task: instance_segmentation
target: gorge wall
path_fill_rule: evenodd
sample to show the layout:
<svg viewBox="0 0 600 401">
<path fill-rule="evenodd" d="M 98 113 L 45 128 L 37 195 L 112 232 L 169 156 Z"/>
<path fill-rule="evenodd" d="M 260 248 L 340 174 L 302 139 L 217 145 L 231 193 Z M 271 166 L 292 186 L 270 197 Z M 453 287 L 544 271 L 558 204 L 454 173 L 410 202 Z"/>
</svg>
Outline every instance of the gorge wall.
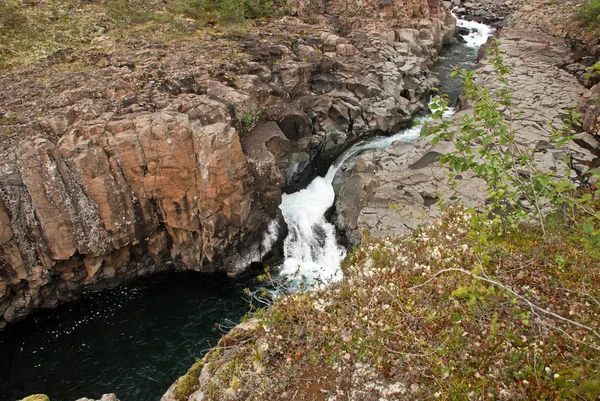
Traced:
<svg viewBox="0 0 600 401">
<path fill-rule="evenodd" d="M 519 146 L 534 149 L 536 166 L 543 171 L 554 172 L 557 176 L 576 180 L 586 175 L 590 168 L 597 167 L 600 146 L 598 97 L 600 93 L 599 84 L 586 90 L 584 76 L 585 66 L 573 43 L 565 38 L 551 35 L 556 29 L 545 32 L 540 29 L 552 25 L 548 20 L 555 16 L 547 10 L 558 6 L 539 2 L 482 0 L 475 2 L 465 2 L 460 12 L 472 18 L 504 25 L 498 35 L 501 53 L 510 72 L 508 77 L 512 100 L 512 112 L 519 117 L 511 119 L 511 129 L 515 132 Z M 476 178 L 468 171 L 459 173 L 456 188 L 448 184 L 449 169 L 435 161 L 438 156 L 451 152 L 455 149 L 452 143 L 443 140 L 434 147 L 426 137 L 410 144 L 397 142 L 386 149 L 361 155 L 335 182 L 336 192 L 337 227 L 345 232 L 351 243 L 359 245 L 363 229 L 378 237 L 396 235 L 413 230 L 420 225 L 431 223 L 442 215 L 437 199 L 447 204 L 457 201 L 468 207 L 479 208 L 488 198 L 485 182 Z M 559 149 L 554 147 L 551 127 L 561 128 L 571 106 L 577 105 L 582 117 L 582 132 L 576 133 L 574 141 Z M 493 90 L 502 89 L 492 64 L 481 59 L 477 68 L 478 82 Z M 459 124 L 464 116 L 473 115 L 469 104 L 463 104 L 463 109 L 451 118 Z M 538 24 L 529 24 L 534 18 Z"/>
<path fill-rule="evenodd" d="M 292 3 L 300 16 L 316 4 L 327 23 L 311 25 L 289 16 L 269 23 L 244 36 L 217 35 L 166 44 L 133 39 L 114 49 L 104 49 L 101 45 L 72 54 L 61 54 L 40 64 L 0 76 L 0 115 L 2 119 L 0 147 L 0 328 L 37 308 L 52 307 L 77 296 L 80 291 L 98 289 L 153 272 L 172 268 L 207 272 L 222 271 L 233 277 L 241 275 L 252 261 L 259 261 L 270 249 L 279 232 L 281 190 L 300 186 L 361 136 L 393 132 L 410 123 L 412 116 L 424 108 L 435 79 L 426 70 L 442 45 L 453 41 L 454 21 L 440 0 L 387 1 L 355 2 Z"/>
</svg>

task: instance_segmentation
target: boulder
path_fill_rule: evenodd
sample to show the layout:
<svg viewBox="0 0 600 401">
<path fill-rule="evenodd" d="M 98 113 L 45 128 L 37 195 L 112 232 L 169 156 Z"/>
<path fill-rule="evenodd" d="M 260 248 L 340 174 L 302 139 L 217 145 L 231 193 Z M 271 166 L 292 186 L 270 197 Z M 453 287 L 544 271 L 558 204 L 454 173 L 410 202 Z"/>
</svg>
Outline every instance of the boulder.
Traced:
<svg viewBox="0 0 600 401">
<path fill-rule="evenodd" d="M 81 398 L 75 401 L 119 401 L 115 394 L 111 393 L 109 394 L 105 394 L 98 400 L 94 400 L 87 398 Z"/>
<path fill-rule="evenodd" d="M 36 395 L 31 395 L 22 399 L 21 401 L 50 401 L 49 397 L 43 394 L 34 394 Z"/>
</svg>

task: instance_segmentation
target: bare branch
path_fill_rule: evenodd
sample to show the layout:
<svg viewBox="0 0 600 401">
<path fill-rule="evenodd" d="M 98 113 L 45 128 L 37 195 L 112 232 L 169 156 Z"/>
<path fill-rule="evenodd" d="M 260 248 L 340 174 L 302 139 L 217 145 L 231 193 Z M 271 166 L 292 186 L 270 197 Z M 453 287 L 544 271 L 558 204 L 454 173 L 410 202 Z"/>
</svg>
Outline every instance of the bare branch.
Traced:
<svg viewBox="0 0 600 401">
<path fill-rule="evenodd" d="M 513 290 L 499 282 L 483 277 L 461 268 L 447 268 L 449 269 L 444 269 L 437 272 L 429 279 L 423 283 L 409 288 L 413 290 L 423 286 L 434 280 L 439 275 L 450 272 L 457 272 L 468 275 L 474 278 L 494 285 L 508 292 L 526 304 L 532 309 L 536 311 L 585 330 L 591 333 L 599 339 L 600 339 L 600 334 L 595 329 L 591 327 L 564 317 L 558 314 L 543 308 L 535 304 L 526 298 L 520 295 Z"/>
</svg>

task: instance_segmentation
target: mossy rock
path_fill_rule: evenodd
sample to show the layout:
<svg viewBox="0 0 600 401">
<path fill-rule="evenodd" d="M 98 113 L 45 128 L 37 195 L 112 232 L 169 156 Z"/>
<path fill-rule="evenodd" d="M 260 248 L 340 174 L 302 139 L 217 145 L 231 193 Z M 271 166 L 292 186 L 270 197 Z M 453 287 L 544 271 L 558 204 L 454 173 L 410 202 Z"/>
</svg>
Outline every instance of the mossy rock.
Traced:
<svg viewBox="0 0 600 401">
<path fill-rule="evenodd" d="M 179 401 L 183 401 L 187 400 L 190 395 L 198 388 L 198 379 L 201 373 L 204 363 L 201 361 L 197 361 L 188 371 L 185 375 L 180 378 L 175 389 L 175 399 Z"/>
<path fill-rule="evenodd" d="M 41 394 L 35 394 L 24 398 L 20 401 L 50 401 L 50 399 L 47 395 Z"/>
</svg>

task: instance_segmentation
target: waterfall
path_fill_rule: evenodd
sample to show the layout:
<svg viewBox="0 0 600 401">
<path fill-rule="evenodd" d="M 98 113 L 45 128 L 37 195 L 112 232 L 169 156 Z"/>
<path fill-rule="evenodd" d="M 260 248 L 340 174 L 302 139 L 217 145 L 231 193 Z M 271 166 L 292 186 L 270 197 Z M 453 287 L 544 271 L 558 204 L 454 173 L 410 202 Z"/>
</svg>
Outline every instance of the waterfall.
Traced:
<svg viewBox="0 0 600 401">
<path fill-rule="evenodd" d="M 346 254 L 346 250 L 338 244 L 334 225 L 328 222 L 325 215 L 334 204 L 335 198 L 333 183 L 336 174 L 343 165 L 363 152 L 385 148 L 397 141 L 410 142 L 419 137 L 423 120 L 429 120 L 426 116 L 410 128 L 388 137 L 375 137 L 355 145 L 342 154 L 329 169 L 325 177 L 316 177 L 306 188 L 291 194 L 284 194 L 280 207 L 289 232 L 284 241 L 284 261 L 280 267 L 280 274 L 289 279 L 298 279 L 308 284 L 339 281 L 342 277 L 340 263 Z M 468 29 L 468 34 L 463 36 L 464 41 L 463 45 L 471 49 L 480 47 L 494 31 L 492 27 L 473 21 L 457 19 L 457 26 Z M 448 110 L 446 117 L 451 116 L 455 110 Z"/>
<path fill-rule="evenodd" d="M 486 43 L 488 38 L 496 31 L 493 27 L 474 21 L 469 21 L 462 19 L 458 18 L 453 12 L 452 14 L 457 21 L 457 28 L 464 28 L 468 29 L 468 34 L 461 37 L 465 40 L 464 45 L 471 48 L 478 48 L 482 45 Z"/>
<path fill-rule="evenodd" d="M 409 142 L 418 138 L 421 130 L 421 124 L 416 125 L 389 137 L 378 137 L 356 144 L 341 155 L 329 169 L 325 177 L 318 176 L 304 189 L 291 194 L 284 194 L 280 207 L 289 232 L 284 242 L 284 251 L 285 259 L 281 267 L 280 274 L 289 278 L 297 277 L 308 283 L 339 281 L 342 277 L 340 263 L 346 254 L 345 249 L 338 244 L 334 226 L 326 220 L 325 214 L 332 206 L 335 200 L 335 195 L 333 183 L 336 174 L 345 162 L 366 151 L 381 149 L 388 147 L 392 142 L 399 141 Z"/>
</svg>

